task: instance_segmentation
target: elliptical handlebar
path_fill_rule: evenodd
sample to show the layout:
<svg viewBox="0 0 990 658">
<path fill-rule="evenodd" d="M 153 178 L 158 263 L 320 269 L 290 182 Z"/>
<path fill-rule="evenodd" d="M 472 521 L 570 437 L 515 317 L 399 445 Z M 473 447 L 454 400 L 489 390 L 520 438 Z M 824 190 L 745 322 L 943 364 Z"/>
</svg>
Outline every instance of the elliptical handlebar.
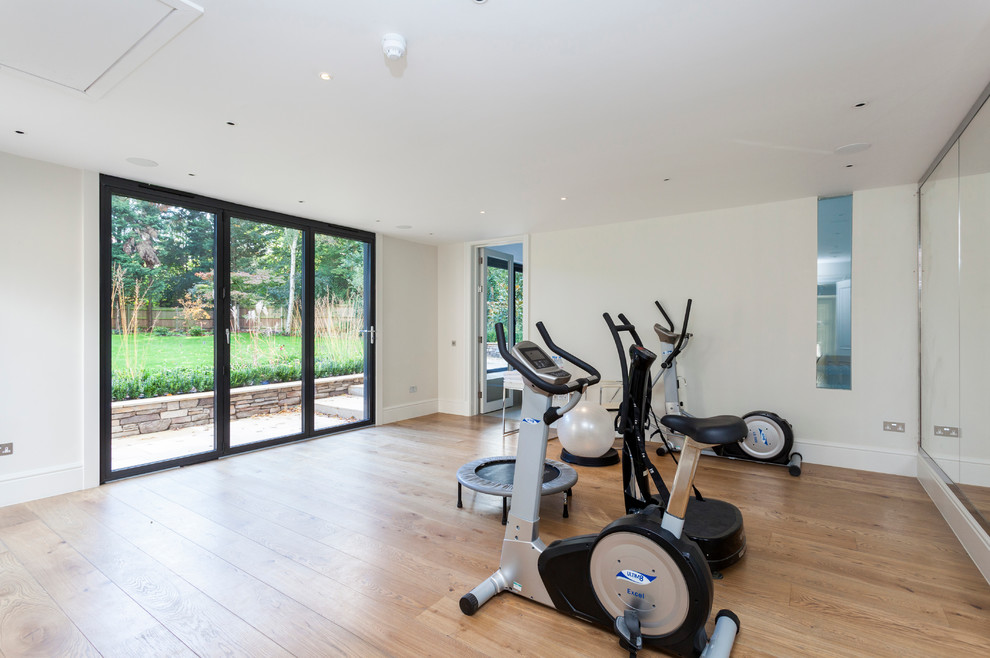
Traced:
<svg viewBox="0 0 990 658">
<path fill-rule="evenodd" d="M 548 383 L 542 379 L 525 363 L 513 355 L 506 342 L 503 323 L 496 323 L 495 329 L 500 355 L 534 386 L 552 395 L 565 395 L 577 391 L 582 391 L 588 387 L 599 382 L 601 378 L 600 374 L 595 368 L 556 346 L 553 342 L 543 324 L 539 322 L 537 327 L 548 347 L 556 354 L 589 373 L 590 377 L 579 378 L 566 384 L 556 385 Z"/>
<path fill-rule="evenodd" d="M 665 320 L 667 324 L 666 330 L 670 332 L 674 332 L 674 326 L 673 322 L 659 301 L 655 299 L 655 304 Z"/>
<path fill-rule="evenodd" d="M 678 341 L 671 352 L 661 364 L 662 369 L 668 368 L 672 362 L 681 352 L 685 340 L 689 335 L 687 330 L 693 301 L 690 297 L 687 301 L 686 308 Z M 669 332 L 674 332 L 674 325 L 670 318 L 659 301 L 654 301 L 669 326 Z"/>
</svg>

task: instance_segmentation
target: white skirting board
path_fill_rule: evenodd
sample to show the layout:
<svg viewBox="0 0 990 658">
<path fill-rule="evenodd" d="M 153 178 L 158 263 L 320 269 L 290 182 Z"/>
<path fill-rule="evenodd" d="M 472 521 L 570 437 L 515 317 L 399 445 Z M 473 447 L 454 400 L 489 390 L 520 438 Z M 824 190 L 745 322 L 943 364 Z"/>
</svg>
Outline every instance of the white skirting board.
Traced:
<svg viewBox="0 0 990 658">
<path fill-rule="evenodd" d="M 986 487 L 990 487 L 990 460 L 971 458 L 959 461 L 960 476 L 958 482 L 962 484 Z"/>
<path fill-rule="evenodd" d="M 50 468 L 19 473 L 0 481 L 0 507 L 72 492 L 84 488 L 84 480 L 83 465 L 79 463 L 72 463 Z"/>
<path fill-rule="evenodd" d="M 470 416 L 472 413 L 470 402 L 461 400 L 439 400 L 438 409 L 439 413 L 463 416 Z"/>
<path fill-rule="evenodd" d="M 917 473 L 916 461 L 917 457 L 917 449 L 909 450 L 899 450 L 848 444 L 825 443 L 796 439 L 792 451 L 800 453 L 804 464 L 817 464 L 914 477 Z"/>
<path fill-rule="evenodd" d="M 432 399 L 424 401 L 386 407 L 382 409 L 377 421 L 377 424 L 381 425 L 426 415 L 433 414 L 438 412 L 438 399 Z"/>
<path fill-rule="evenodd" d="M 961 504 L 952 491 L 924 457 L 919 454 L 917 458 L 917 477 L 949 525 L 986 580 L 990 584 L 990 538 L 965 507 Z"/>
</svg>

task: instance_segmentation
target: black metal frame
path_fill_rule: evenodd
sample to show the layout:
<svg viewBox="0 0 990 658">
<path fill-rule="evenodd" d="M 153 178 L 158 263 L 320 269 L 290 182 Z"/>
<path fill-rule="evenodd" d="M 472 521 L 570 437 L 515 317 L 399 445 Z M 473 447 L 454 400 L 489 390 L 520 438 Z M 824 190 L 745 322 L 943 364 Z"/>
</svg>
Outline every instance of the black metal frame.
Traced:
<svg viewBox="0 0 990 658">
<path fill-rule="evenodd" d="M 309 439 L 375 424 L 374 393 L 375 345 L 366 333 L 365 368 L 365 420 L 316 431 L 313 411 L 315 402 L 314 364 L 315 344 L 315 235 L 322 234 L 354 240 L 364 243 L 365 269 L 364 315 L 366 327 L 375 327 L 375 234 L 369 232 L 259 209 L 198 195 L 101 174 L 100 185 L 100 483 L 156 471 L 193 464 L 291 442 Z M 215 217 L 214 263 L 216 275 L 214 279 L 215 318 L 214 327 L 214 414 L 215 442 L 213 451 L 111 471 L 111 328 L 110 272 L 111 198 L 114 194 L 185 207 L 194 210 L 213 213 Z M 303 230 L 302 349 L 302 405 L 303 427 L 299 433 L 234 447 L 229 446 L 230 357 L 225 337 L 230 325 L 229 313 L 219 311 L 230 307 L 230 221 L 235 218 Z"/>
</svg>

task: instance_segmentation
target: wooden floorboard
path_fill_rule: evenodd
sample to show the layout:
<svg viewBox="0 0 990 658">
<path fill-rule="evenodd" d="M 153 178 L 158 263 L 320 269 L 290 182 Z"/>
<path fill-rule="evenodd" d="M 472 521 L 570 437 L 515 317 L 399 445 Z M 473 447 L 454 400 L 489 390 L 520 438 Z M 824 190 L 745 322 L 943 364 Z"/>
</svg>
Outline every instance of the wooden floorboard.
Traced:
<svg viewBox="0 0 990 658">
<path fill-rule="evenodd" d="M 500 419 L 434 415 L 114 483 L 99 488 L 0 509 L 0 656 L 221 656 L 590 656 L 625 655 L 611 634 L 518 597 L 500 595 L 471 618 L 459 613 L 458 598 L 497 568 L 502 532 L 501 499 L 464 490 L 464 509 L 456 508 L 456 469 L 477 457 L 514 453 L 516 436 L 502 437 Z M 696 481 L 706 496 L 732 501 L 743 511 L 748 539 L 748 555 L 716 582 L 715 607 L 732 609 L 743 623 L 733 656 L 894 656 L 990 655 L 990 589 L 915 479 L 806 464 L 801 478 L 790 477 L 785 469 L 704 457 Z M 568 519 L 561 518 L 561 495 L 545 497 L 541 509 L 544 540 L 597 531 L 622 512 L 621 468 L 580 468 Z M 668 459 L 656 458 L 661 473 L 670 483 L 675 468 Z M 559 446 L 552 440 L 548 456 L 558 458 Z"/>
</svg>

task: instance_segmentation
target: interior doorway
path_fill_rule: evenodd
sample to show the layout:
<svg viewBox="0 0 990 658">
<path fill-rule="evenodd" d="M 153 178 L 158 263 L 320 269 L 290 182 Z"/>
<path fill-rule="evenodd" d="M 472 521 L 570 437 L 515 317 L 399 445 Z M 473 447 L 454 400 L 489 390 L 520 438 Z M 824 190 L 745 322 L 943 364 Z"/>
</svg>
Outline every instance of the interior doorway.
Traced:
<svg viewBox="0 0 990 658">
<path fill-rule="evenodd" d="M 478 340 L 477 360 L 479 413 L 502 412 L 503 406 L 510 409 L 518 404 L 520 397 L 519 391 L 504 389 L 504 377 L 509 368 L 499 352 L 495 335 L 495 324 L 500 322 L 506 327 L 506 340 L 510 347 L 523 338 L 524 316 L 523 291 L 523 243 L 478 246 L 476 262 L 478 266 L 477 278 L 478 310 L 476 321 Z"/>
</svg>

